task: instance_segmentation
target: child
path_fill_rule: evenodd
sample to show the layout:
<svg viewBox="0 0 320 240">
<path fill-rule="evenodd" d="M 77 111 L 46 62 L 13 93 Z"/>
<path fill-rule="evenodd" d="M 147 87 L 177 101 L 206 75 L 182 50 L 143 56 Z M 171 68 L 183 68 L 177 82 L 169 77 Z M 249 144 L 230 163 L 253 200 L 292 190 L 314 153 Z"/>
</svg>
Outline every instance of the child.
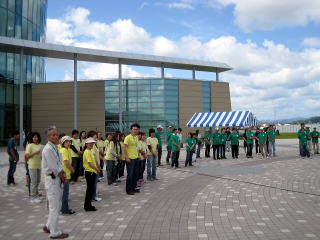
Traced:
<svg viewBox="0 0 320 240">
<path fill-rule="evenodd" d="M 192 163 L 192 158 L 194 151 L 194 147 L 195 149 L 196 142 L 193 138 L 193 134 L 190 132 L 188 133 L 188 137 L 185 141 L 186 145 L 186 150 L 187 154 L 186 157 L 185 166 L 186 168 L 189 163 L 189 166 L 193 166 Z"/>
<path fill-rule="evenodd" d="M 71 152 L 72 150 L 70 148 L 72 139 L 68 136 L 63 136 L 60 142 L 61 143 L 61 147 L 59 151 L 61 154 L 63 169 L 66 175 L 66 180 L 64 184 L 62 200 L 62 205 L 61 210 L 62 214 L 73 214 L 75 213 L 71 208 L 70 210 L 68 202 L 69 200 L 69 182 L 71 178 L 71 174 L 74 173 L 74 169 L 72 166 L 72 161 Z"/>
<path fill-rule="evenodd" d="M 180 139 L 177 134 L 178 130 L 177 129 L 173 129 L 173 135 L 171 136 L 172 142 L 172 160 L 171 167 L 178 168 L 179 166 L 179 162 L 180 144 Z"/>
<path fill-rule="evenodd" d="M 139 139 L 138 144 L 139 159 L 138 164 L 138 170 L 139 168 L 138 175 L 138 179 L 137 186 L 140 187 L 144 184 L 145 180 L 144 181 L 143 175 L 145 170 L 147 154 L 147 148 L 148 150 L 147 144 L 145 141 L 146 137 L 145 133 L 141 132 L 140 132 L 138 136 Z"/>
<path fill-rule="evenodd" d="M 157 152 L 158 140 L 155 136 L 155 130 L 153 129 L 149 129 L 149 136 L 147 139 L 147 144 L 148 148 L 147 155 L 147 179 L 152 181 L 154 180 L 158 180 L 157 176 L 156 178 L 157 158 Z"/>
</svg>

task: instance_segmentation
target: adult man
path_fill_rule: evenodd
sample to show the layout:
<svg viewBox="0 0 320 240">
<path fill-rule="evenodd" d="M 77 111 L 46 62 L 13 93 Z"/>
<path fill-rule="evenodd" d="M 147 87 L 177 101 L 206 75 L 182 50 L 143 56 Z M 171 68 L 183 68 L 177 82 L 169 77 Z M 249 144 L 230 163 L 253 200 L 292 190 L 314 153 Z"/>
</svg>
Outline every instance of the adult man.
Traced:
<svg viewBox="0 0 320 240">
<path fill-rule="evenodd" d="M 269 128 L 269 130 L 267 131 L 269 146 L 268 150 L 269 152 L 269 156 L 275 157 L 276 155 L 275 146 L 275 142 L 276 134 L 275 127 L 271 125 Z"/>
<path fill-rule="evenodd" d="M 15 185 L 14 174 L 16 170 L 16 166 L 19 160 L 19 155 L 17 149 L 16 141 L 20 138 L 19 132 L 17 131 L 13 131 L 7 145 L 7 152 L 9 156 L 9 168 L 7 176 L 7 185 L 10 186 L 11 184 Z"/>
<path fill-rule="evenodd" d="M 172 160 L 171 167 L 179 168 L 179 164 L 180 146 L 180 139 L 178 135 L 178 131 L 177 129 L 173 129 L 173 135 L 171 136 L 172 142 Z"/>
<path fill-rule="evenodd" d="M 46 134 L 48 142 L 45 146 L 42 152 L 42 166 L 43 174 L 45 177 L 45 187 L 47 191 L 47 196 L 49 204 L 49 214 L 46 226 L 43 227 L 43 230 L 48 233 L 50 233 L 50 238 L 55 239 L 61 239 L 69 237 L 67 233 L 62 233 L 58 225 L 58 221 L 59 213 L 61 206 L 62 195 L 63 185 L 66 180 L 66 176 L 61 162 L 61 157 L 56 146 L 59 142 L 59 135 L 57 130 L 55 126 L 51 126 L 46 130 Z"/>
<path fill-rule="evenodd" d="M 313 150 L 314 154 L 319 154 L 319 146 L 318 141 L 320 134 L 316 129 L 316 128 L 315 126 L 313 130 L 310 134 L 310 135 L 312 139 Z"/>
<path fill-rule="evenodd" d="M 253 140 L 255 138 L 254 133 L 253 131 L 252 133 L 252 129 L 253 128 L 249 127 L 247 133 L 246 131 L 247 143 L 247 152 L 246 154 L 247 158 L 252 158 Z"/>
<path fill-rule="evenodd" d="M 301 147 L 301 157 L 303 158 L 307 157 L 310 158 L 310 154 L 309 150 L 307 146 L 308 136 L 308 134 L 306 133 L 304 128 L 303 127 L 299 133 L 298 132 L 299 143 Z"/>
<path fill-rule="evenodd" d="M 260 149 L 259 144 L 258 136 L 261 131 L 260 129 L 257 129 L 255 133 L 255 139 L 254 143 L 255 141 L 255 146 L 256 154 L 261 153 Z"/>
<path fill-rule="evenodd" d="M 226 141 L 226 151 L 229 152 L 230 152 L 231 148 L 230 135 L 231 134 L 230 127 L 227 127 L 226 130 L 226 138 L 227 136 Z"/>
<path fill-rule="evenodd" d="M 214 133 L 212 135 L 212 140 L 213 146 L 212 144 L 213 152 L 213 159 L 215 160 L 220 159 L 219 144 L 220 146 L 220 132 L 219 134 L 217 127 L 214 131 Z"/>
<path fill-rule="evenodd" d="M 138 124 L 132 124 L 130 128 L 131 129 L 131 133 L 127 136 L 125 137 L 124 142 L 124 149 L 126 157 L 127 176 L 126 183 L 126 191 L 128 195 L 134 195 L 136 191 L 137 192 L 140 192 L 140 190 L 136 189 L 137 185 L 138 175 L 138 166 L 139 156 L 137 148 L 138 142 L 138 136 L 140 129 L 140 125 Z"/>
<path fill-rule="evenodd" d="M 305 129 L 305 123 L 301 123 L 300 125 L 301 127 L 298 131 L 298 137 L 300 140 L 299 136 L 299 135 L 302 131 L 303 130 Z M 300 143 L 300 141 L 299 142 L 299 154 L 302 158 L 302 147 Z"/>
<path fill-rule="evenodd" d="M 221 129 L 220 138 L 220 148 L 219 146 L 220 151 L 220 155 L 221 159 L 226 159 L 225 153 L 226 149 L 226 143 L 227 135 L 225 131 L 225 128 L 223 128 Z"/>
<path fill-rule="evenodd" d="M 157 150 L 158 154 L 158 166 L 161 166 L 162 149 L 162 139 L 163 129 L 162 125 L 158 125 L 157 128 L 157 132 L 156 130 L 155 136 L 158 140 Z"/>
<path fill-rule="evenodd" d="M 312 142 L 310 132 L 311 134 L 310 127 L 308 126 L 306 126 L 305 132 L 307 135 L 307 147 L 310 154 L 311 152 L 312 146 Z"/>
<path fill-rule="evenodd" d="M 196 158 L 201 158 L 200 154 L 202 145 L 202 137 L 200 133 L 199 134 L 199 130 L 196 130 L 195 134 L 196 136 L 197 142 L 196 147 L 197 145 L 196 152 Z"/>
<path fill-rule="evenodd" d="M 172 141 L 171 137 L 173 134 L 172 129 L 174 128 L 171 126 L 169 126 L 167 132 L 167 150 L 166 163 L 169 164 L 169 160 L 171 155 L 172 147 Z"/>
</svg>

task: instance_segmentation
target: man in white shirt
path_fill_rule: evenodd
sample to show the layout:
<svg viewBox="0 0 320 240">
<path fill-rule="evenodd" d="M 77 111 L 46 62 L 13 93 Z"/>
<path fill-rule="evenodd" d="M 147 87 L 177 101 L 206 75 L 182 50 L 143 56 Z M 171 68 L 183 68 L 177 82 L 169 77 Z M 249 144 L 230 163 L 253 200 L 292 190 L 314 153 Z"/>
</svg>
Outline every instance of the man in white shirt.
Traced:
<svg viewBox="0 0 320 240">
<path fill-rule="evenodd" d="M 61 207 L 63 184 L 66 180 L 66 178 L 61 161 L 61 155 L 58 151 L 56 146 L 59 142 L 59 134 L 55 126 L 51 126 L 46 130 L 46 134 L 48 142 L 43 149 L 42 154 L 42 166 L 43 174 L 45 177 L 45 187 L 47 191 L 47 196 L 49 204 L 49 214 L 46 226 L 43 227 L 44 232 L 50 233 L 50 239 L 60 239 L 67 238 L 68 234 L 61 231 L 58 225 L 59 214 Z"/>
</svg>

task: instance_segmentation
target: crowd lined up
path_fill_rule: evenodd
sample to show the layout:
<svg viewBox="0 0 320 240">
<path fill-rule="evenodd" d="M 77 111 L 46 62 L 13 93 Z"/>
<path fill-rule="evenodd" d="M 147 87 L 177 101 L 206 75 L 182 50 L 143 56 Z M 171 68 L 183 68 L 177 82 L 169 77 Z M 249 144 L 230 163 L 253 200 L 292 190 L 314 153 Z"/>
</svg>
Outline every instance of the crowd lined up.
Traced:
<svg viewBox="0 0 320 240">
<path fill-rule="evenodd" d="M 140 188 L 148 181 L 158 180 L 157 173 L 157 166 L 161 166 L 163 129 L 159 124 L 156 129 L 149 129 L 148 133 L 141 132 L 139 124 L 133 124 L 130 129 L 130 133 L 126 136 L 119 131 L 107 134 L 104 140 L 101 132 L 91 131 L 87 132 L 83 131 L 73 130 L 70 136 L 62 133 L 60 135 L 55 127 L 48 128 L 46 132 L 47 142 L 45 146 L 41 144 L 41 135 L 35 131 L 26 137 L 25 161 L 27 184 L 31 203 L 41 203 L 42 197 L 38 187 L 43 175 L 49 207 L 49 214 L 47 223 L 42 230 L 49 233 L 51 238 L 66 238 L 69 234 L 62 233 L 58 225 L 59 212 L 66 214 L 72 214 L 76 213 L 69 206 L 69 185 L 74 184 L 85 178 L 87 186 L 83 206 L 85 211 L 97 211 L 93 202 L 102 200 L 97 191 L 97 185 L 104 177 L 104 167 L 108 185 L 116 185 L 122 181 L 126 181 L 126 194 L 133 195 L 140 192 Z M 243 135 L 235 128 L 215 128 L 212 133 L 208 130 L 202 137 L 198 130 L 194 133 L 190 132 L 183 142 L 182 129 L 169 126 L 166 132 L 167 152 L 166 163 L 173 168 L 179 168 L 180 149 L 185 147 L 186 152 L 185 167 L 193 166 L 193 162 L 200 158 L 201 148 L 205 146 L 205 157 L 209 159 L 212 148 L 212 159 L 217 160 L 226 159 L 226 152 L 231 152 L 232 158 L 237 159 L 239 155 L 239 140 L 244 139 L 244 148 L 247 158 L 252 158 L 254 145 L 256 154 L 261 154 L 261 158 L 276 157 L 275 148 L 276 130 L 274 125 L 266 128 L 259 128 L 253 131 L 251 127 L 245 129 Z M 320 134 L 315 128 L 312 132 L 302 124 L 298 134 L 301 157 L 310 157 L 311 145 L 315 154 L 319 153 L 318 139 Z M 8 143 L 7 149 L 9 156 L 9 168 L 7 180 L 7 185 L 15 185 L 14 174 L 19 157 L 15 141 L 19 139 L 19 132 L 15 131 Z M 144 173 L 147 168 L 147 175 L 145 180 Z M 125 178 L 124 172 L 126 167 L 127 173 Z"/>
</svg>

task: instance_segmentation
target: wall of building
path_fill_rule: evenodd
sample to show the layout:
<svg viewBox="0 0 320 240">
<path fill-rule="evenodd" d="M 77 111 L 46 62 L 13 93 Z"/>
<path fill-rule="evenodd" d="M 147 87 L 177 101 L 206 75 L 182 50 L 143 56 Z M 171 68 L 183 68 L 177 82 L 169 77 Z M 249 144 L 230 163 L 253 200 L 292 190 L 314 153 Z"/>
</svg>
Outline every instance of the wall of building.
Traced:
<svg viewBox="0 0 320 240">
<path fill-rule="evenodd" d="M 64 83 L 45 83 L 35 84 L 32 90 L 32 131 L 39 131 L 43 137 L 43 135 L 46 128 L 51 125 L 56 125 L 60 132 L 70 134 L 73 129 L 73 82 L 66 82 Z M 96 130 L 104 132 L 105 130 L 105 115 L 104 92 L 104 81 L 88 81 L 86 82 L 78 82 L 78 130 Z"/>
<path fill-rule="evenodd" d="M 229 83 L 225 82 L 211 82 L 211 111 L 214 112 L 218 112 L 231 111 L 231 100 L 230 96 Z"/>
</svg>

